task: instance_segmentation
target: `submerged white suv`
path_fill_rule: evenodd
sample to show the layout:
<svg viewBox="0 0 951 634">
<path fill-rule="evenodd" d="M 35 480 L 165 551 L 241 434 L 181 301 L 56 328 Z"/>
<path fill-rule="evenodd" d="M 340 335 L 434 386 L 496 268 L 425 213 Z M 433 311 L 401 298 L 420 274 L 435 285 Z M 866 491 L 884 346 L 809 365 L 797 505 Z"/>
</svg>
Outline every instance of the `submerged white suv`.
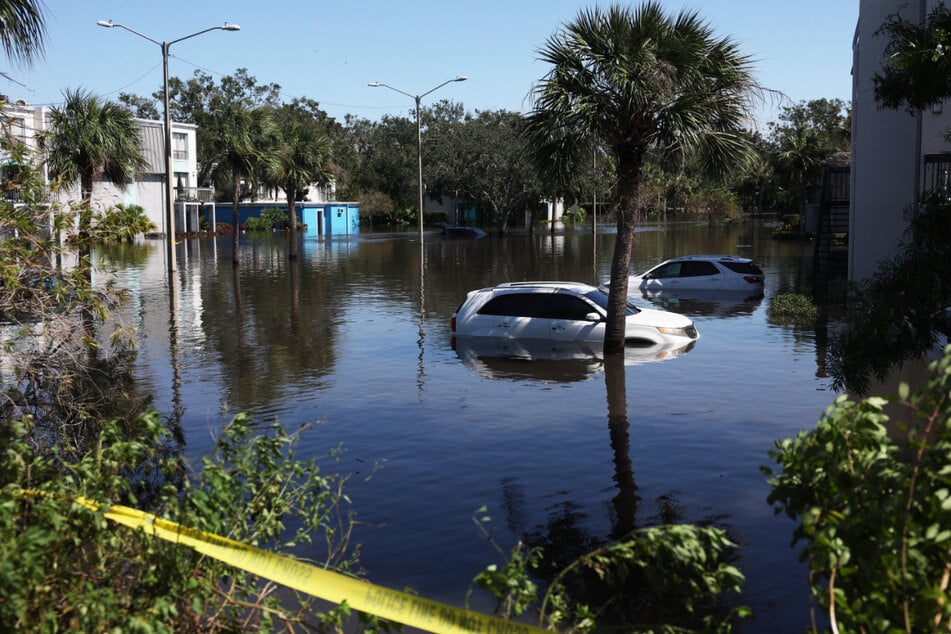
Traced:
<svg viewBox="0 0 951 634">
<path fill-rule="evenodd" d="M 604 342 L 608 295 L 603 291 L 586 283 L 556 282 L 512 282 L 469 292 L 450 320 L 452 334 L 462 336 L 550 340 Z M 627 303 L 625 342 L 629 345 L 681 344 L 697 339 L 698 333 L 691 320 L 683 315 L 654 309 L 643 309 Z"/>
<path fill-rule="evenodd" d="M 751 295 L 762 294 L 764 290 L 764 273 L 751 259 L 728 255 L 694 255 L 669 259 L 653 267 L 640 275 L 632 275 L 629 279 L 629 296 L 635 289 L 645 293 L 670 292 L 679 290 L 700 291 L 741 291 Z"/>
</svg>

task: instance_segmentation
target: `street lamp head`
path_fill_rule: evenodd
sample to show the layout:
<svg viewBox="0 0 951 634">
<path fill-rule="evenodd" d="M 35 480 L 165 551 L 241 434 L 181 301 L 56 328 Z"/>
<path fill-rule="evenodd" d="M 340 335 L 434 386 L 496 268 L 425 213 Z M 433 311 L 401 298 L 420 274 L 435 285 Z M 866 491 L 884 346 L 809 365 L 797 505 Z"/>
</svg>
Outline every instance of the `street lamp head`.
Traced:
<svg viewBox="0 0 951 634">
<path fill-rule="evenodd" d="M 465 81 L 468 79 L 467 76 L 458 76 L 452 81 L 459 82 Z"/>
<path fill-rule="evenodd" d="M 97 20 L 97 25 L 107 28 L 112 28 L 115 26 L 112 21 L 99 20 L 98 22 Z"/>
<path fill-rule="evenodd" d="M 238 25 L 234 24 L 230 24 L 226 22 L 221 28 L 221 30 L 230 31 L 239 31 L 241 27 Z"/>
<path fill-rule="evenodd" d="M 382 87 L 380 86 L 384 85 L 379 82 L 375 81 L 373 82 L 369 82 L 367 85 L 370 87 Z"/>
</svg>

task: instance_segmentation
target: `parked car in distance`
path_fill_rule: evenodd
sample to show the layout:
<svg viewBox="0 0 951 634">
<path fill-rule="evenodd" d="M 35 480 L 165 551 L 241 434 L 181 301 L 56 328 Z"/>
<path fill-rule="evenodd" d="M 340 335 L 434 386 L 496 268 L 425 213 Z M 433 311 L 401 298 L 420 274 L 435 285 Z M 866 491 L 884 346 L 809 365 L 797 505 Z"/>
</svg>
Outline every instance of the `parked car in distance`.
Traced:
<svg viewBox="0 0 951 634">
<path fill-rule="evenodd" d="M 604 342 L 608 296 L 599 288 L 578 282 L 540 281 L 506 283 L 469 292 L 451 318 L 452 335 L 463 336 L 539 340 Z M 628 345 L 683 344 L 698 338 L 698 333 L 692 321 L 684 316 L 660 310 L 640 308 L 627 303 L 625 341 Z"/>
<path fill-rule="evenodd" d="M 629 279 L 629 295 L 644 293 L 673 292 L 680 290 L 736 291 L 745 293 L 749 296 L 762 294 L 765 286 L 763 271 L 751 259 L 728 255 L 690 255 L 667 260 L 638 275 L 632 275 Z"/>
</svg>

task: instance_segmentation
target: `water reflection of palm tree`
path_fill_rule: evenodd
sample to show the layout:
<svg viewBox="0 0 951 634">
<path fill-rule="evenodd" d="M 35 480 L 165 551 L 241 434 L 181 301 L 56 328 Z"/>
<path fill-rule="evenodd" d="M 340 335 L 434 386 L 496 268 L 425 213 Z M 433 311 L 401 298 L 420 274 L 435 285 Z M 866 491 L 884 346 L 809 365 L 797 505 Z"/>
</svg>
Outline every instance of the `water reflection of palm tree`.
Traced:
<svg viewBox="0 0 951 634">
<path fill-rule="evenodd" d="M 639 500 L 630 455 L 630 444 L 629 425 L 627 417 L 626 376 L 623 354 L 605 355 L 604 363 L 607 398 L 609 434 L 614 457 L 615 473 L 614 478 L 618 491 L 612 501 L 613 507 L 613 517 L 611 537 L 615 539 L 623 538 L 635 529 L 637 505 Z"/>
<path fill-rule="evenodd" d="M 300 335 L 300 264 L 296 257 L 290 260 L 289 268 L 291 284 L 291 303 L 290 326 L 290 341 L 297 341 Z"/>
</svg>

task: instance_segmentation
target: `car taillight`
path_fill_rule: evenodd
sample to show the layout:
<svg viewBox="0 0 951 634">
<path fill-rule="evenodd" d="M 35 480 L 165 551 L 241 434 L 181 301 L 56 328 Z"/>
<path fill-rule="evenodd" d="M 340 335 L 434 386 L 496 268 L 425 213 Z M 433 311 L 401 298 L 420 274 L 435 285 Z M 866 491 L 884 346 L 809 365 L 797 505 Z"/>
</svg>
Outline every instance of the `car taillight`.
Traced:
<svg viewBox="0 0 951 634">
<path fill-rule="evenodd" d="M 451 318 L 450 327 L 451 332 L 455 333 L 456 329 L 456 317 L 454 314 Z"/>
<path fill-rule="evenodd" d="M 744 280 L 749 283 L 753 284 L 760 283 L 763 279 L 757 276 L 744 276 Z"/>
</svg>

